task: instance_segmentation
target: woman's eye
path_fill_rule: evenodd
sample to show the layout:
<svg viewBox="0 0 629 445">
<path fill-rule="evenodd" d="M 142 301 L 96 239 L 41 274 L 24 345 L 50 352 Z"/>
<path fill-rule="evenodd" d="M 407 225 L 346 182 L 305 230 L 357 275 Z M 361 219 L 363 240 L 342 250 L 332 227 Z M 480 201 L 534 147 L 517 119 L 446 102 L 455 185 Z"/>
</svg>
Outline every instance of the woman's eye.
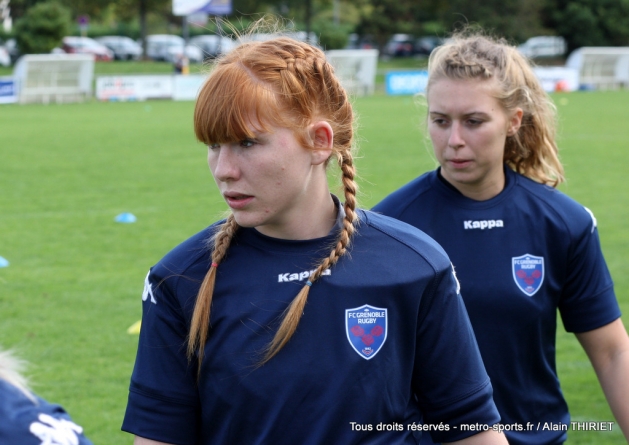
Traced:
<svg viewBox="0 0 629 445">
<path fill-rule="evenodd" d="M 468 125 L 473 126 L 477 126 L 481 124 L 482 122 L 481 120 L 475 119 L 470 119 L 466 122 L 468 122 Z"/>
<path fill-rule="evenodd" d="M 212 143 L 214 144 L 209 144 L 208 147 L 209 149 L 214 150 L 220 148 L 220 144 L 216 143 Z"/>
<path fill-rule="evenodd" d="M 249 148 L 247 147 L 252 147 L 255 143 L 253 140 L 249 139 L 245 139 L 240 142 L 240 145 L 243 147 Z"/>
</svg>

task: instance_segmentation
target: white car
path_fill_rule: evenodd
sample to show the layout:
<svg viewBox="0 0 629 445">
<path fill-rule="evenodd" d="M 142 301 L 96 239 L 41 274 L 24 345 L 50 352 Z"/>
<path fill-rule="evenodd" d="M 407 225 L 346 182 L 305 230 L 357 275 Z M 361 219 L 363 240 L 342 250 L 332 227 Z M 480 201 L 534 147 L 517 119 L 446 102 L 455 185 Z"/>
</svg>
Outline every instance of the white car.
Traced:
<svg viewBox="0 0 629 445">
<path fill-rule="evenodd" d="M 176 35 L 157 34 L 147 36 L 146 45 L 147 43 L 147 56 L 154 60 L 159 60 L 174 63 L 180 55 L 185 55 L 191 63 L 199 63 L 203 61 L 203 54 L 200 49 L 190 44 L 186 45 L 183 38 Z"/>
<path fill-rule="evenodd" d="M 532 37 L 522 44 L 517 47 L 520 52 L 527 57 L 531 58 L 546 57 L 560 57 L 564 55 L 567 47 L 565 39 L 563 37 L 553 36 L 535 36 L 537 37 Z"/>
</svg>

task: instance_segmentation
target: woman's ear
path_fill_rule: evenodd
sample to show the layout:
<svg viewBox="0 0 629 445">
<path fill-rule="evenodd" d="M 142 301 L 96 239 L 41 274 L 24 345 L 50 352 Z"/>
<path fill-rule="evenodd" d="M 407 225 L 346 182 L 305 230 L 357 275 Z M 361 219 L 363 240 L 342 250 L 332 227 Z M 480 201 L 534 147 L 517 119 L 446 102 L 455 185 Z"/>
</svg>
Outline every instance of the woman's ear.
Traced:
<svg viewBox="0 0 629 445">
<path fill-rule="evenodd" d="M 509 122 L 509 126 L 507 130 L 507 136 L 514 136 L 518 131 L 521 126 L 522 122 L 523 115 L 523 111 L 521 108 L 517 108 L 513 113 Z"/>
<path fill-rule="evenodd" d="M 312 162 L 314 166 L 325 162 L 331 156 L 333 147 L 333 129 L 327 121 L 318 121 L 310 125 L 309 130 L 310 137 L 313 142 L 314 150 L 312 150 Z"/>
</svg>

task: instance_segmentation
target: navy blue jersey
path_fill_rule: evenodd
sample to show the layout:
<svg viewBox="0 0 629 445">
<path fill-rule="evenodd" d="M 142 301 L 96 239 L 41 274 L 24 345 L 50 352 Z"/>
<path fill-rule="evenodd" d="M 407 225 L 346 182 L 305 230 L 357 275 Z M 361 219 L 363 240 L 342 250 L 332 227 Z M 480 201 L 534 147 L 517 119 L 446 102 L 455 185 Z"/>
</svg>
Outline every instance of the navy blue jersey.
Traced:
<svg viewBox="0 0 629 445">
<path fill-rule="evenodd" d="M 504 424 L 516 424 L 526 431 L 507 432 L 510 444 L 556 444 L 566 440 L 566 432 L 543 429 L 544 422 L 556 426 L 569 425 L 568 409 L 560 388 L 555 365 L 555 345 L 557 308 L 567 331 L 579 333 L 589 331 L 608 324 L 620 316 L 611 278 L 601 251 L 595 219 L 591 212 L 561 192 L 506 169 L 506 185 L 502 192 L 490 200 L 475 201 L 466 197 L 440 177 L 438 170 L 423 175 L 385 198 L 373 210 L 399 219 L 419 228 L 441 244 L 452 260 L 462 289 L 462 293 L 494 391 L 494 397 Z"/>
<path fill-rule="evenodd" d="M 448 257 L 437 243 L 409 225 L 370 212 L 358 211 L 359 223 L 347 253 L 312 286 L 298 329 L 286 346 L 264 366 L 257 366 L 263 351 L 273 337 L 283 313 L 305 283 L 311 271 L 330 250 L 336 235 L 318 239 L 297 241 L 269 238 L 250 228 L 239 229 L 218 269 L 210 318 L 211 327 L 199 376 L 196 361 L 186 359 L 186 341 L 197 292 L 210 264 L 209 240 L 217 224 L 179 245 L 149 271 L 145 286 L 141 335 L 123 429 L 138 436 L 179 445 L 209 444 L 344 444 L 418 444 L 421 428 L 419 412 L 423 412 L 435 440 L 452 441 L 474 434 L 459 429 L 461 423 L 495 424 L 499 419 L 492 397 L 492 388 L 482 362 Z"/>
<path fill-rule="evenodd" d="M 69 416 L 60 405 L 51 404 L 40 398 L 36 397 L 32 399 L 15 387 L 0 378 L 0 445 L 93 445 L 90 441 L 84 437 L 82 428 L 71 421 Z"/>
</svg>

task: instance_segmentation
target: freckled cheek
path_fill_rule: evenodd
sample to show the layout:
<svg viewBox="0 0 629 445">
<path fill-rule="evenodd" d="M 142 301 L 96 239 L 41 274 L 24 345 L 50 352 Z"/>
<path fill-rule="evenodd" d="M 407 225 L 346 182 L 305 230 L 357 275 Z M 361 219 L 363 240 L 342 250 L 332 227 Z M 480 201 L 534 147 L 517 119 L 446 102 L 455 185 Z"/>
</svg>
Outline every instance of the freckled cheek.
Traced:
<svg viewBox="0 0 629 445">
<path fill-rule="evenodd" d="M 284 183 L 283 179 L 285 174 L 286 174 L 287 166 L 283 165 L 279 165 L 276 172 L 273 176 L 274 181 L 275 179 L 275 185 L 278 189 L 282 187 Z"/>
</svg>

